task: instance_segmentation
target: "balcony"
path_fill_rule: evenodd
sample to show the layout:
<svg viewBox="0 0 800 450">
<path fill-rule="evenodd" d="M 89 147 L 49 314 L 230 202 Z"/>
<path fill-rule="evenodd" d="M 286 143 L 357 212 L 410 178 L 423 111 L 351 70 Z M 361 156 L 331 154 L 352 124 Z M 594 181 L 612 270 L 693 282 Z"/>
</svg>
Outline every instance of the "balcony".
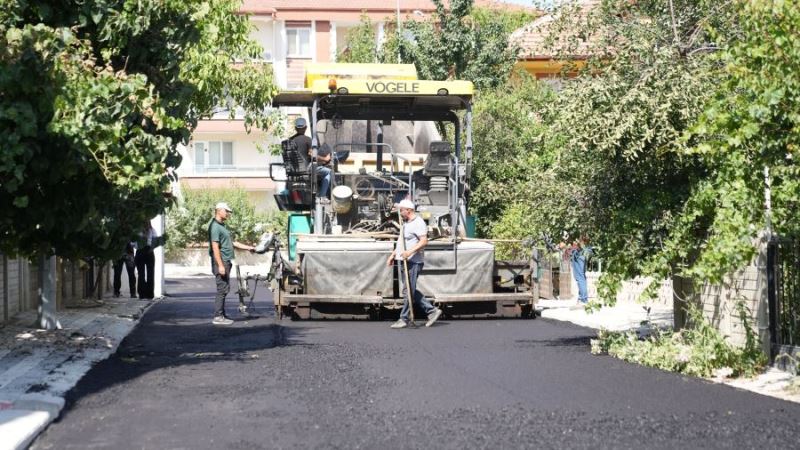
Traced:
<svg viewBox="0 0 800 450">
<path fill-rule="evenodd" d="M 192 173 L 182 175 L 185 177 L 219 177 L 223 176 L 236 177 L 269 177 L 269 162 L 262 165 L 194 165 Z"/>
</svg>

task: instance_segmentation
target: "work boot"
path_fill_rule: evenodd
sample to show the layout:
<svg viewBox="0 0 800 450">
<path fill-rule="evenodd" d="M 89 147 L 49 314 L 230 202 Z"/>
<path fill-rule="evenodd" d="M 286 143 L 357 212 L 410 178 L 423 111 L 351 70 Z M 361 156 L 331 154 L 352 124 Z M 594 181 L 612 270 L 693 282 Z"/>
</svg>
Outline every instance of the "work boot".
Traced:
<svg viewBox="0 0 800 450">
<path fill-rule="evenodd" d="M 432 312 L 428 315 L 428 319 L 425 325 L 426 327 L 430 327 L 431 326 L 439 319 L 442 314 L 442 310 L 439 308 L 435 308 L 433 312 Z"/>
<path fill-rule="evenodd" d="M 391 325 L 390 328 L 395 329 L 399 329 L 408 327 L 408 322 L 402 319 L 399 319 L 399 320 Z"/>
</svg>

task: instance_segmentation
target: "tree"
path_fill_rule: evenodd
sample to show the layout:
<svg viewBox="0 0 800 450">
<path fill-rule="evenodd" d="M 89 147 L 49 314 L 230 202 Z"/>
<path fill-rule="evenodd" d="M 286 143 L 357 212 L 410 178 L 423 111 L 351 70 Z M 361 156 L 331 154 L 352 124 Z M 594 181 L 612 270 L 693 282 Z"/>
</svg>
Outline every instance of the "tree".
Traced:
<svg viewBox="0 0 800 450">
<path fill-rule="evenodd" d="M 473 0 L 454 0 L 449 2 L 449 8 L 445 7 L 443 0 L 432 0 L 437 9 L 433 18 L 424 22 L 409 21 L 404 24 L 403 35 L 388 38 L 389 46 L 398 45 L 403 62 L 414 62 L 422 78 L 436 80 L 460 79 L 472 81 L 478 88 L 495 87 L 503 83 L 507 78 L 516 59 L 516 49 L 508 43 L 508 34 L 500 23 L 490 22 L 481 24 L 471 17 Z"/>
<path fill-rule="evenodd" d="M 471 12 L 470 15 L 477 25 L 483 28 L 492 24 L 498 24 L 505 33 L 510 34 L 536 19 L 541 13 L 528 10 L 511 10 L 498 7 L 474 7 Z"/>
<path fill-rule="evenodd" d="M 87 256 L 114 257 L 145 220 L 163 211 L 170 204 L 169 187 L 180 159 L 175 146 L 187 141 L 198 120 L 209 115 L 218 105 L 244 109 L 246 125 L 270 129 L 276 122 L 265 108 L 276 91 L 270 68 L 250 62 L 259 54 L 259 47 L 248 37 L 250 26 L 247 17 L 238 14 L 239 0 L 149 2 L 93 0 L 55 1 L 2 0 L 0 11 L 0 149 L 0 203 L 5 207 L 0 222 L 0 251 L 27 256 L 57 255 L 74 258 Z"/>
<path fill-rule="evenodd" d="M 721 80 L 718 63 L 708 53 L 725 45 L 736 26 L 731 3 L 679 0 L 631 2 L 624 0 L 604 0 L 588 11 L 573 3 L 555 10 L 548 43 L 551 53 L 568 60 L 572 55 L 589 55 L 578 77 L 561 81 L 563 87 L 542 118 L 548 119 L 546 135 L 556 148 L 539 145 L 539 151 L 554 154 L 551 168 L 539 170 L 534 166 L 527 166 L 533 175 L 530 183 L 519 184 L 517 189 L 529 192 L 536 198 L 529 203 L 530 218 L 518 229 L 543 230 L 552 236 L 590 234 L 603 253 L 605 272 L 601 280 L 601 296 L 610 304 L 622 279 L 653 274 L 658 280 L 698 263 L 698 253 L 703 247 L 682 246 L 674 252 L 669 247 L 674 235 L 689 233 L 701 241 L 708 236 L 707 222 L 688 224 L 681 217 L 697 186 L 706 180 L 712 167 L 689 150 L 704 141 L 701 136 L 684 137 L 707 106 Z M 499 219 L 500 223 L 525 220 L 518 207 Z M 567 64 L 567 72 L 581 66 Z"/>
<path fill-rule="evenodd" d="M 336 61 L 343 63 L 375 63 L 379 62 L 379 51 L 376 39 L 376 34 L 374 26 L 369 18 L 366 14 L 362 14 L 359 24 L 348 30 L 346 37 L 346 47 L 341 51 L 337 53 Z"/>
<path fill-rule="evenodd" d="M 379 46 L 375 38 L 375 31 L 368 17 L 363 16 L 359 25 L 350 30 L 347 39 L 347 51 L 337 55 L 337 62 L 370 62 L 397 63 L 399 54 L 401 63 L 414 63 L 422 79 L 442 80 L 455 79 L 471 80 L 478 88 L 498 86 L 506 80 L 516 59 L 516 49 L 508 43 L 508 24 L 521 19 L 509 13 L 491 16 L 479 9 L 477 18 L 471 16 L 473 0 L 460 0 L 450 1 L 448 9 L 441 0 L 433 0 L 437 10 L 436 14 L 426 22 L 405 21 L 399 31 L 397 27 L 386 29 L 386 39 Z"/>
<path fill-rule="evenodd" d="M 800 12 L 792 2 L 770 0 L 761 2 L 747 1 L 737 3 L 736 18 L 741 28 L 736 40 L 716 58 L 723 66 L 724 80 L 714 99 L 688 136 L 703 141 L 686 152 L 699 158 L 709 167 L 708 176 L 695 186 L 680 218 L 684 229 L 703 227 L 707 230 L 701 243 L 695 235 L 685 231 L 674 234 L 669 247 L 671 257 L 684 247 L 701 244 L 703 248 L 689 272 L 692 276 L 719 279 L 719 274 L 749 262 L 755 251 L 752 243 L 765 228 L 787 237 L 800 238 L 800 225 L 795 217 L 800 200 L 800 169 L 797 163 L 800 140 L 800 46 L 796 30 L 800 28 Z M 770 188 L 772 209 L 767 211 L 764 204 L 767 188 Z"/>
<path fill-rule="evenodd" d="M 478 216 L 478 233 L 483 236 L 493 236 L 498 238 L 517 237 L 540 234 L 547 228 L 537 220 L 546 216 L 527 214 L 535 203 L 544 195 L 541 181 L 547 171 L 551 170 L 557 146 L 557 142 L 551 142 L 548 133 L 551 121 L 549 106 L 556 98 L 556 93 L 548 86 L 522 71 L 497 88 L 480 91 L 475 99 L 473 123 L 474 152 L 474 166 L 471 184 L 471 211 Z M 539 179 L 534 190 L 533 179 Z M 517 213 L 510 213 L 513 207 Z M 505 228 L 502 232 L 497 227 Z"/>
</svg>

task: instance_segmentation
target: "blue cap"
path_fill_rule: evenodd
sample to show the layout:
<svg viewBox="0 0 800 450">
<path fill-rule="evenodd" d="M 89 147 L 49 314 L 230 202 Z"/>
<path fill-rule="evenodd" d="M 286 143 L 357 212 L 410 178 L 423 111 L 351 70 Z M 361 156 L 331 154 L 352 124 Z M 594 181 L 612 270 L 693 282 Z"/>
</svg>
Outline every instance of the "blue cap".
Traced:
<svg viewBox="0 0 800 450">
<path fill-rule="evenodd" d="M 305 118 L 301 117 L 300 117 L 295 120 L 295 128 L 306 128 L 307 126 L 307 122 Z"/>
</svg>

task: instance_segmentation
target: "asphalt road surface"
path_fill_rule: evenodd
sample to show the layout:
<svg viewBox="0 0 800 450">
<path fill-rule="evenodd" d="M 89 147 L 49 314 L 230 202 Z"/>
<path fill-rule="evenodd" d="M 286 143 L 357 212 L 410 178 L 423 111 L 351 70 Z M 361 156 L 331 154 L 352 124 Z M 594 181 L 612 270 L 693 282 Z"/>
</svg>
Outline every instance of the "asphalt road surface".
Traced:
<svg viewBox="0 0 800 450">
<path fill-rule="evenodd" d="M 315 321 L 307 322 L 277 321 L 270 315 L 224 327 L 210 325 L 214 286 L 211 277 L 168 281 L 170 297 L 153 306 L 114 356 L 94 367 L 68 395 L 66 411 L 34 442 L 33 449 L 141 448 L 230 449 L 280 448 L 797 448 L 800 437 L 800 406 L 696 379 L 629 364 L 610 357 L 589 354 L 590 329 L 544 320 L 481 320 L 443 321 L 430 328 L 390 330 L 390 322 Z M 266 311 L 266 292 L 255 301 Z M 235 302 L 230 295 L 228 305 L 233 317 Z"/>
</svg>

